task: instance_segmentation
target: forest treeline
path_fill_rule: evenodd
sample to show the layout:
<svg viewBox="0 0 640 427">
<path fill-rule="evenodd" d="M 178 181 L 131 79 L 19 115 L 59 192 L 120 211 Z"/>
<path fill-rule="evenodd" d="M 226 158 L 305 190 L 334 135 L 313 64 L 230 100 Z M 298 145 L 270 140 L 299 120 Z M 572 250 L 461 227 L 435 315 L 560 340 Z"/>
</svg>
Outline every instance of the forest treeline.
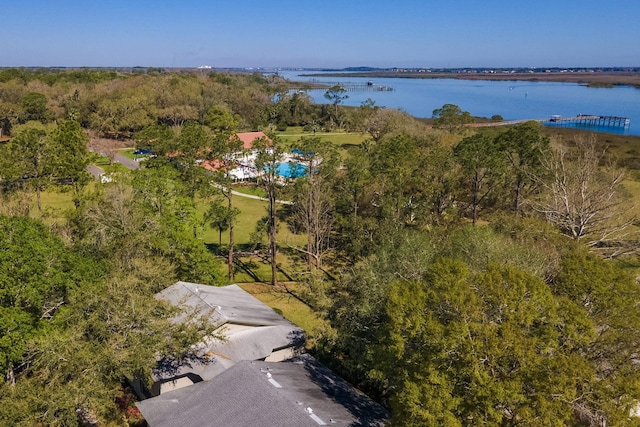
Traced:
<svg viewBox="0 0 640 427">
<path fill-rule="evenodd" d="M 177 311 L 154 298 L 155 293 L 178 280 L 217 285 L 231 282 L 238 265 L 234 243 L 250 244 L 272 263 L 273 286 L 284 258 L 294 281 L 286 286 L 328 323 L 311 341 L 310 352 L 391 409 L 390 426 L 640 425 L 640 419 L 631 416 L 640 401 L 640 286 L 632 273 L 638 247 L 635 220 L 622 182 L 633 177 L 617 166 L 597 136 L 551 137 L 535 121 L 502 129 L 465 128 L 471 116 L 452 103 L 434 111 L 433 128 L 401 111 L 377 107 L 371 100 L 354 109 L 341 106 L 346 95 L 339 87 L 327 88 L 328 105 L 315 105 L 303 91 L 289 92 L 285 81 L 256 74 L 177 74 L 155 69 L 128 76 L 109 71 L 45 72 L 6 69 L 0 73 L 0 122 L 7 141 L 0 143 L 0 331 L 0 364 L 5 380 L 0 389 L 0 417 L 11 425 L 133 425 L 138 421 L 125 382 L 134 378 L 148 379 L 159 354 L 167 358 L 188 357 L 191 346 L 212 330 L 210 324 L 171 322 Z M 253 183 L 266 194 L 269 208 L 255 225 L 254 242 L 235 242 L 233 232 L 238 219 L 232 180 L 223 172 L 233 166 L 230 155 L 243 149 L 234 133 L 244 130 L 265 130 L 269 136 L 256 142 L 256 167 L 265 173 Z M 113 176 L 113 182 L 92 186 L 85 169 L 92 160 L 86 132 L 109 138 L 132 138 L 138 146 L 158 154 L 141 169 Z M 60 220 L 41 212 L 40 195 L 47 191 L 72 192 L 75 206 Z M 283 153 L 294 148 L 307 173 L 286 181 L 274 173 Z M 361 132 L 363 143 L 340 146 L 320 137 L 320 131 L 337 128 Z M 213 227 L 230 237 L 212 253 L 198 237 L 203 227 Z M 276 131 L 291 126 L 307 127 L 308 136 L 286 144 Z M 303 245 L 284 245 L 276 239 L 278 227 L 307 237 Z M 204 160 L 219 166 L 213 173 L 199 166 Z"/>
<path fill-rule="evenodd" d="M 241 118 L 240 128 L 244 130 L 260 130 L 265 127 L 308 126 L 324 129 L 336 126 L 339 118 L 332 114 L 332 106 L 314 104 L 304 92 L 289 93 L 287 81 L 277 76 L 264 76 L 258 73 L 167 73 L 160 69 L 149 69 L 144 73 L 120 73 L 104 70 L 51 71 L 45 70 L 7 69 L 0 71 L 0 136 L 13 134 L 12 127 L 31 121 L 49 122 L 70 119 L 77 121 L 85 128 L 110 138 L 129 138 L 136 132 L 152 124 L 179 126 L 190 120 L 203 122 L 209 108 L 216 106 L 227 108 Z M 362 120 L 356 116 L 343 121 L 343 125 L 362 126 Z M 273 103 L 275 96 L 280 102 Z"/>
</svg>

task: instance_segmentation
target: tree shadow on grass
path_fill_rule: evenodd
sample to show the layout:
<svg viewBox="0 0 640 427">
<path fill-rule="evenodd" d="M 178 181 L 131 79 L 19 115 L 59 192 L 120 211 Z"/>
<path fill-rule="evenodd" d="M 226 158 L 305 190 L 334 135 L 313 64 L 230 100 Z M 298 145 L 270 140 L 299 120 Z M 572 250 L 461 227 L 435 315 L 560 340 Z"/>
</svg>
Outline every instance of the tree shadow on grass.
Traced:
<svg viewBox="0 0 640 427">
<path fill-rule="evenodd" d="M 259 266 L 251 259 L 247 262 L 235 257 L 234 258 L 234 266 L 237 271 L 242 271 L 245 273 L 255 281 L 258 282 L 262 282 L 261 278 L 257 274 L 255 271 Z"/>
<path fill-rule="evenodd" d="M 256 245 L 250 244 L 240 244 L 235 246 L 234 257 L 234 270 L 237 272 L 243 272 L 256 282 L 266 282 L 269 280 L 264 280 L 257 273 L 260 267 L 258 263 L 258 259 L 267 263 L 270 262 L 268 254 L 256 248 Z M 227 259 L 228 251 L 228 247 L 214 243 L 205 243 L 205 246 L 209 252 L 218 257 Z M 279 265 L 277 271 L 289 281 L 293 281 L 292 276 Z M 296 252 L 286 248 L 279 251 L 287 253 L 290 257 Z"/>
</svg>

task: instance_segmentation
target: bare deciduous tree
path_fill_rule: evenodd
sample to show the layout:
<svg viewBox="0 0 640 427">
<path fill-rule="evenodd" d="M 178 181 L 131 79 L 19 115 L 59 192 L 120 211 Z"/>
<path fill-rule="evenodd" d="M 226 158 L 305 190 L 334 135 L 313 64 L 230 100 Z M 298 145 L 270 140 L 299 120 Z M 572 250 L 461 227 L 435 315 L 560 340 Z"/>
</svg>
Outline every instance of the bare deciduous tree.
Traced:
<svg viewBox="0 0 640 427">
<path fill-rule="evenodd" d="M 610 257 L 619 255 L 634 249 L 625 243 L 629 227 L 635 219 L 625 216 L 626 207 L 622 205 L 621 184 L 624 178 L 624 171 L 610 164 L 606 164 L 606 149 L 600 151 L 596 146 L 595 137 L 584 140 L 578 140 L 575 151 L 559 145 L 555 147 L 545 161 L 548 178 L 539 180 L 547 191 L 542 200 L 536 205 L 536 209 L 544 214 L 548 221 L 556 225 L 566 234 L 576 240 L 586 240 L 589 247 L 605 250 Z"/>
<path fill-rule="evenodd" d="M 318 137 L 313 138 L 303 138 L 298 141 L 298 161 L 306 166 L 304 176 L 296 180 L 296 192 L 293 210 L 295 218 L 307 235 L 307 242 L 306 249 L 294 248 L 307 255 L 307 270 L 311 272 L 314 267 L 317 271 L 322 268 L 322 258 L 333 250 L 332 239 L 333 226 L 335 221 L 335 210 L 331 189 L 337 167 L 337 155 L 331 143 L 322 140 Z"/>
<path fill-rule="evenodd" d="M 89 149 L 108 158 L 110 165 L 114 162 L 116 155 L 120 149 L 134 146 L 133 145 L 133 141 L 129 140 L 117 140 L 100 137 L 93 132 L 90 134 Z"/>
</svg>

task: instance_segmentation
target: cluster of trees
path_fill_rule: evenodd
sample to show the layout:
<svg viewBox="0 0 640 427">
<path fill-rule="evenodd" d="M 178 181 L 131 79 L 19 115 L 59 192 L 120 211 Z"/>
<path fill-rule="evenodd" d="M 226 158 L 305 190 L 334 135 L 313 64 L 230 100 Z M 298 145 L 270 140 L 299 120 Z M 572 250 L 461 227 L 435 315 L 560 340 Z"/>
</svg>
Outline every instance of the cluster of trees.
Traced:
<svg viewBox="0 0 640 427">
<path fill-rule="evenodd" d="M 574 243 L 568 243 L 542 223 L 505 219 L 498 229 L 471 226 L 430 232 L 406 231 L 391 233 L 373 254 L 355 265 L 318 299 L 333 327 L 319 347 L 334 367 L 390 405 L 392 415 L 391 424 L 404 426 L 521 425 L 639 425 L 639 420 L 629 415 L 637 407 L 640 375 L 637 359 L 640 320 L 637 309 L 640 287 L 631 275 Z"/>
<path fill-rule="evenodd" d="M 295 144 L 311 174 L 296 180 L 290 225 L 307 234 L 307 246 L 300 249 L 309 271 L 318 273 L 306 277 L 304 298 L 332 324 L 314 347 L 338 371 L 384 401 L 392 409 L 392 425 L 604 425 L 638 425 L 639 421 L 629 415 L 637 408 L 640 383 L 639 346 L 640 319 L 636 314 L 640 285 L 622 266 L 588 250 L 594 247 L 620 250 L 619 244 L 606 239 L 628 225 L 620 209 L 622 172 L 609 166 L 592 141 L 578 141 L 570 148 L 552 141 L 542 133 L 539 123 L 529 122 L 500 131 L 455 135 L 461 128 L 442 133 L 412 132 L 412 122 L 390 121 L 389 131 L 335 159 L 333 150 L 318 138 L 304 138 Z M 481 217 L 491 226 L 479 226 Z"/>
<path fill-rule="evenodd" d="M 51 71 L 45 70 L 7 69 L 0 72 L 0 136 L 14 134 L 13 128 L 29 121 L 49 122 L 70 119 L 78 121 L 82 126 L 108 138 L 127 138 L 153 123 L 177 127 L 190 120 L 205 124 L 207 112 L 211 106 L 216 105 L 230 109 L 241 118 L 240 129 L 257 130 L 267 126 L 283 129 L 289 126 L 306 126 L 311 131 L 339 127 L 355 130 L 363 129 L 363 112 L 337 108 L 347 96 L 339 86 L 326 91 L 332 105 L 316 105 L 305 91 L 289 92 L 287 82 L 275 76 L 265 77 L 259 74 L 187 73 L 180 74 L 149 70 L 145 73 L 122 73 L 104 70 Z"/>
<path fill-rule="evenodd" d="M 54 184 L 64 182 L 72 186 L 75 202 L 79 203 L 80 191 L 90 178 L 86 168 L 91 159 L 88 150 L 88 136 L 76 121 L 68 120 L 56 125 L 45 126 L 38 122 L 30 122 L 22 127 L 20 132 L 8 142 L 0 147 L 0 183 L 5 191 L 9 191 L 17 187 L 31 189 L 36 195 L 38 210 L 42 210 L 40 194 Z"/>
<path fill-rule="evenodd" d="M 638 425 L 638 419 L 629 416 L 638 404 L 640 380 L 639 347 L 640 318 L 636 315 L 640 286 L 623 266 L 589 250 L 595 248 L 610 257 L 625 251 L 619 232 L 630 224 L 622 211 L 621 171 L 607 164 L 603 152 L 596 149 L 593 141 L 578 141 L 571 147 L 553 143 L 534 121 L 495 132 L 462 134 L 452 139 L 452 132 L 411 134 L 412 126 L 394 130 L 349 151 L 337 165 L 318 139 L 310 138 L 298 142 L 306 153 L 317 153 L 323 160 L 310 176 L 297 181 L 293 222 L 308 235 L 307 270 L 327 273 L 308 276 L 304 298 L 332 324 L 314 348 L 338 371 L 387 403 L 392 411 L 392 425 L 604 425 Z M 307 160 L 311 166 L 315 156 L 308 154 Z"/>
<path fill-rule="evenodd" d="M 119 176 L 116 184 L 91 190 L 86 186 L 87 136 L 76 121 L 67 121 L 51 127 L 24 126 L 16 136 L 0 147 L 2 191 L 0 218 L 0 331 L 0 368 L 6 380 L 0 389 L 0 418 L 13 425 L 32 424 L 90 425 L 93 419 L 120 423 L 136 420 L 132 400 L 122 398 L 123 380 L 139 378 L 148 382 L 158 354 L 175 358 L 187 356 L 190 347 L 210 331 L 211 325 L 192 324 L 180 326 L 171 321 L 177 312 L 154 298 L 154 294 L 179 279 L 215 285 L 227 282 L 221 264 L 207 249 L 199 238 L 204 220 L 196 214 L 196 191 L 211 195 L 211 186 L 199 185 L 204 176 L 202 168 L 195 168 L 195 153 L 205 141 L 213 149 L 217 140 L 205 127 L 194 122 L 187 122 L 178 136 L 169 128 L 154 129 L 171 137 L 164 140 L 168 150 L 180 150 L 174 163 L 162 157 L 132 174 Z M 51 230 L 42 223 L 28 218 L 30 200 L 14 197 L 21 194 L 38 194 L 50 186 L 58 186 L 61 192 L 74 187 L 75 209 L 67 213 L 64 221 L 55 223 Z"/>
<path fill-rule="evenodd" d="M 281 88 L 281 83 L 271 82 L 260 75 L 213 73 L 209 75 L 165 73 L 137 74 L 125 74 L 108 71 L 87 70 L 51 73 L 23 70 L 4 70 L 0 76 L 0 127 L 2 134 L 13 134 L 12 127 L 34 120 L 44 123 L 69 119 L 78 121 L 84 128 L 93 130 L 104 136 L 114 138 L 127 137 L 151 124 L 180 125 L 189 120 L 203 121 L 208 110 L 213 104 L 230 108 L 242 117 L 242 128 L 256 129 L 268 122 L 265 114 L 266 106 L 270 105 L 272 96 Z"/>
<path fill-rule="evenodd" d="M 14 424 L 89 424 L 93 418 L 124 425 L 127 412 L 118 409 L 123 378 L 148 377 L 157 354 L 182 358 L 207 329 L 196 322 L 187 328 L 170 322 L 175 311 L 153 298 L 154 293 L 178 279 L 215 285 L 234 281 L 234 228 L 238 214 L 228 172 L 243 144 L 234 134 L 240 129 L 300 125 L 314 132 L 334 125 L 361 131 L 364 143 L 344 150 L 319 137 L 306 137 L 286 146 L 276 135 L 256 141 L 256 169 L 265 172 L 255 181 L 267 194 L 268 210 L 256 228 L 268 236 L 265 254 L 271 262 L 272 284 L 276 285 L 278 252 L 286 252 L 299 269 L 298 294 L 330 325 L 315 341 L 314 351 L 339 372 L 387 404 L 392 410 L 391 425 L 639 425 L 629 414 L 640 398 L 638 284 L 612 257 L 637 249 L 636 240 L 624 234 L 634 224 L 623 216 L 622 172 L 610 165 L 594 140 L 576 140 L 572 146 L 546 137 L 539 124 L 531 122 L 500 130 L 469 130 L 470 115 L 451 103 L 434 112 L 434 130 L 401 111 L 379 107 L 369 100 L 357 108 L 340 108 L 346 94 L 337 87 L 326 92 L 330 105 L 314 105 L 304 92 L 291 93 L 259 75 L 146 73 L 129 75 L 83 71 L 60 75 L 19 70 L 0 72 L 0 124 L 13 138 L 0 146 L 0 178 L 3 200 L 22 194 L 38 196 L 51 185 L 74 189 L 75 208 L 51 228 L 25 216 L 29 209 L 10 209 L 14 204 L 0 203 L 0 367 L 6 379 L 0 389 L 0 417 Z M 132 136 L 138 146 L 158 153 L 146 165 L 94 191 L 87 191 L 87 128 L 111 137 Z M 230 233 L 225 269 L 198 237 L 206 226 Z M 284 152 L 294 148 L 305 173 L 287 182 L 276 173 Z M 275 240 L 280 225 L 306 235 L 305 245 L 284 248 Z M 207 214 L 199 216 L 196 203 L 208 204 Z M 277 202 L 280 198 L 292 202 L 284 210 Z M 217 165 L 208 173 L 201 162 Z"/>
<path fill-rule="evenodd" d="M 66 222 L 50 228 L 35 220 L 22 216 L 0 214 L 0 328 L 0 368 L 5 379 L 0 387 L 0 418 L 9 425 L 94 425 L 98 422 L 126 425 L 137 421 L 133 398 L 123 395 L 126 380 L 141 379 L 148 383 L 158 355 L 174 358 L 188 357 L 190 348 L 211 331 L 211 326 L 195 321 L 185 326 L 171 321 L 177 314 L 175 308 L 156 299 L 154 294 L 180 279 L 211 284 L 223 283 L 224 274 L 220 265 L 193 234 L 195 218 L 188 194 L 181 181 L 172 177 L 173 168 L 143 170 L 128 183 L 114 184 L 94 194 L 86 194 Z"/>
</svg>

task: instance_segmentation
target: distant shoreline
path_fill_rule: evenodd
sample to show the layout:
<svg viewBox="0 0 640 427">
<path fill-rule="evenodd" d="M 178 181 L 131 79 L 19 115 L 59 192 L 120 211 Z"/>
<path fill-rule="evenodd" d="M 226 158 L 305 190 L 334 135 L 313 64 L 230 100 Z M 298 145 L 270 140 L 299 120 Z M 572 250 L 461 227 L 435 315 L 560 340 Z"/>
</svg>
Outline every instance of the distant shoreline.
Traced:
<svg viewBox="0 0 640 427">
<path fill-rule="evenodd" d="M 620 72 L 550 72 L 518 73 L 513 72 L 497 73 L 459 73 L 413 72 L 385 71 L 370 71 L 372 72 L 312 73 L 301 74 L 306 77 L 338 77 L 391 78 L 434 79 L 451 79 L 497 81 L 505 81 L 558 82 L 582 84 L 592 87 L 599 87 L 632 86 L 640 89 L 640 73 Z"/>
</svg>

